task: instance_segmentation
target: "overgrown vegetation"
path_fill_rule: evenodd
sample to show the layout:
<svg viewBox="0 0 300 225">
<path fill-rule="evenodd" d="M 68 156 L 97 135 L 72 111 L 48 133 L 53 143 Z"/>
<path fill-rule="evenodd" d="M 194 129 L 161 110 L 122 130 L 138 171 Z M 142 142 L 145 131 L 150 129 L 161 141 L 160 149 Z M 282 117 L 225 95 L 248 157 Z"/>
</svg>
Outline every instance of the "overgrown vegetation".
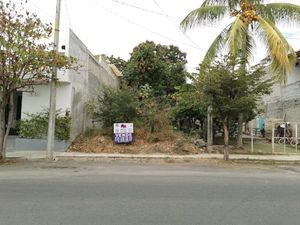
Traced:
<svg viewBox="0 0 300 225">
<path fill-rule="evenodd" d="M 87 104 L 88 110 L 95 121 L 102 121 L 104 129 L 111 133 L 113 123 L 120 123 L 133 122 L 138 127 L 142 128 L 146 131 L 151 133 L 169 130 L 171 130 L 169 114 L 169 109 L 164 107 L 167 105 L 161 103 L 154 97 L 152 88 L 148 85 L 142 86 L 138 89 L 124 85 L 118 90 L 105 87 L 96 97 Z"/>
<path fill-rule="evenodd" d="M 157 44 L 151 41 L 146 41 L 138 45 L 133 49 L 130 59 L 126 61 L 114 56 L 106 57 L 109 62 L 115 63 L 117 67 L 121 70 L 124 76 L 119 90 L 104 88 L 104 91 L 100 90 L 98 94 L 88 102 L 87 107 L 89 112 L 95 121 L 102 121 L 104 129 L 112 128 L 113 123 L 122 122 L 134 122 L 136 127 L 139 127 L 152 134 L 164 131 L 168 133 L 172 129 L 171 122 L 172 121 L 170 111 L 175 102 L 172 96 L 176 91 L 176 87 L 185 84 L 187 75 L 185 67 L 186 63 L 186 53 L 181 52 L 178 47 L 171 45 L 169 46 Z"/>
<path fill-rule="evenodd" d="M 255 111 L 257 111 L 259 99 L 265 94 L 269 94 L 273 83 L 272 80 L 264 80 L 265 70 L 262 64 L 253 68 L 247 69 L 244 68 L 244 58 L 235 59 L 230 56 L 224 56 L 214 61 L 214 63 L 209 65 L 205 64 L 201 65 L 199 77 L 197 83 L 198 89 L 202 94 L 202 100 L 212 106 L 214 114 L 216 114 L 222 121 L 224 137 L 224 159 L 228 160 L 229 154 L 228 150 L 229 140 L 229 133 L 230 121 L 238 116 L 239 113 L 242 112 L 248 115 L 255 115 Z"/>
<path fill-rule="evenodd" d="M 92 115 L 93 120 L 98 121 L 102 121 L 104 128 L 112 127 L 113 123 L 125 123 L 132 122 L 136 121 L 139 115 L 138 112 L 138 97 L 136 91 L 129 87 L 124 85 L 121 89 L 116 89 L 105 87 L 103 91 L 99 89 L 99 93 L 92 99 L 87 103 L 88 112 Z"/>
<path fill-rule="evenodd" d="M 122 122 L 133 122 L 138 133 L 143 135 L 143 139 L 150 143 L 161 142 L 168 140 L 175 143 L 175 148 L 179 149 L 184 146 L 183 142 L 188 142 L 187 138 L 178 138 L 173 130 L 184 131 L 189 137 L 206 138 L 206 128 L 207 110 L 208 106 L 212 106 L 214 117 L 214 130 L 223 133 L 225 146 L 224 158 L 228 160 L 228 146 L 229 136 L 237 134 L 237 118 L 241 111 L 245 116 L 245 120 L 252 119 L 258 110 L 257 102 L 263 94 L 268 94 L 272 84 L 271 80 L 264 80 L 263 78 L 266 72 L 263 64 L 249 69 L 244 58 L 230 55 L 218 58 L 209 64 L 201 64 L 198 74 L 189 75 L 193 83 L 176 82 L 177 76 L 184 78 L 189 74 L 181 67 L 185 62 L 185 56 L 175 47 L 169 48 L 165 46 L 157 45 L 152 42 L 145 42 L 137 46 L 134 50 L 129 61 L 123 64 L 124 80 L 119 90 L 104 88 L 93 100 L 88 103 L 88 108 L 94 119 L 102 121 L 104 129 L 111 135 L 113 123 Z M 174 75 L 169 68 L 182 68 Z M 165 57 L 163 53 L 169 53 Z"/>
<path fill-rule="evenodd" d="M 204 126 L 206 118 L 206 111 L 207 107 L 206 102 L 201 99 L 201 95 L 194 82 L 190 84 L 184 84 L 176 88 L 177 92 L 175 92 L 172 96 L 176 104 L 172 108 L 171 112 L 171 116 L 173 124 L 177 129 L 186 132 L 184 133 L 192 134 L 197 133 L 201 137 L 205 136 L 206 127 Z"/>
<path fill-rule="evenodd" d="M 48 124 L 49 115 L 49 111 L 44 111 L 42 112 L 30 114 L 26 114 L 27 118 L 20 121 L 19 126 L 19 134 L 21 137 L 28 138 L 42 138 L 42 139 L 46 138 L 47 134 Z M 70 138 L 71 124 L 71 117 L 69 116 L 63 116 L 62 117 L 60 109 L 56 112 L 55 129 L 55 138 L 59 140 L 67 140 Z"/>
</svg>

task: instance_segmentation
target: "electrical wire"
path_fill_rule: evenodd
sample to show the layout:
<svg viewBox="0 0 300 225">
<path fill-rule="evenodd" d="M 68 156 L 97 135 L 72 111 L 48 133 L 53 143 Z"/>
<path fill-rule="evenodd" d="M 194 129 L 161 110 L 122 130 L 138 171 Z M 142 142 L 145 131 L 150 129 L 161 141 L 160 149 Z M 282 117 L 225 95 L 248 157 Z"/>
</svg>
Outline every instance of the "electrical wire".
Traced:
<svg viewBox="0 0 300 225">
<path fill-rule="evenodd" d="M 122 1 L 116 0 L 109 0 L 112 1 L 121 5 L 122 5 L 133 8 L 139 10 L 154 14 L 160 16 L 168 17 L 174 19 L 181 21 L 183 19 L 172 15 L 167 15 L 164 13 L 159 12 L 145 8 L 135 5 L 127 3 Z M 212 28 L 218 29 L 222 28 L 220 26 L 210 25 L 202 25 L 204 26 Z"/>
<path fill-rule="evenodd" d="M 163 13 L 162 13 L 152 10 L 144 8 L 131 4 L 117 0 L 110 0 L 112 1 L 119 4 L 129 7 L 144 11 L 150 13 L 155 14 L 161 16 L 167 16 Z M 180 18 L 173 16 L 172 17 L 172 18 L 180 20 Z"/>
<path fill-rule="evenodd" d="M 193 44 L 199 49 L 203 51 L 206 51 L 202 48 L 193 40 L 179 27 L 177 25 L 175 21 L 174 23 L 174 21 L 168 14 L 158 3 L 156 0 L 152 0 L 155 4 L 162 12 L 166 17 L 170 19 L 170 20 L 174 25 L 177 29 L 179 29 L 182 34 Z"/>
<path fill-rule="evenodd" d="M 102 5 L 97 1 L 95 0 L 90 0 L 92 1 L 96 4 L 101 8 L 106 11 L 115 16 L 118 17 L 124 21 L 128 23 L 136 26 L 140 28 L 141 29 L 145 30 L 150 33 L 154 34 L 168 40 L 179 43 L 186 46 L 196 49 L 197 48 L 193 45 L 177 40 L 167 36 L 155 31 L 153 31 L 150 29 L 133 21 L 130 20 L 123 16 L 118 13 L 115 12 L 110 9 L 107 8 Z M 204 52 L 204 49 L 200 49 L 203 50 Z M 198 47 L 197 49 L 199 49 Z"/>
<path fill-rule="evenodd" d="M 47 18 L 48 16 L 48 19 L 54 20 L 54 16 L 49 14 L 49 13 L 38 6 L 33 2 L 30 2 L 30 4 L 40 12 L 42 12 Z"/>
</svg>

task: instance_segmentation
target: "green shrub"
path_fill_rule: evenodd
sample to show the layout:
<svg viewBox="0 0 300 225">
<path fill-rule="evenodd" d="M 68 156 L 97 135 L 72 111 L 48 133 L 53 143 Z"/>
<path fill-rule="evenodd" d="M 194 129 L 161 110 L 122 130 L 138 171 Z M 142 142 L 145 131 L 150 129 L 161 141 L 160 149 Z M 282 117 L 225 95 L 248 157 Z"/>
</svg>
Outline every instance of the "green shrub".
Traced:
<svg viewBox="0 0 300 225">
<path fill-rule="evenodd" d="M 47 111 L 42 111 L 42 112 L 30 114 L 26 114 L 27 118 L 20 121 L 19 126 L 19 134 L 21 137 L 28 138 L 46 138 L 47 136 L 48 126 L 49 112 Z M 69 116 L 60 116 L 61 112 L 59 109 L 56 113 L 55 128 L 55 138 L 59 140 L 67 140 L 70 138 L 71 124 L 71 117 Z"/>
<path fill-rule="evenodd" d="M 167 105 L 159 102 L 155 96 L 154 98 L 153 89 L 148 85 L 141 86 L 137 90 L 124 85 L 119 89 L 104 88 L 104 92 L 99 92 L 96 97 L 87 103 L 88 111 L 92 116 L 94 120 L 97 120 L 103 122 L 103 129 L 111 133 L 112 129 L 113 123 L 121 123 L 134 122 L 136 127 L 141 127 L 151 133 L 158 132 L 171 129 L 171 125 L 169 117 L 169 110 Z"/>
<path fill-rule="evenodd" d="M 111 128 L 114 123 L 120 123 L 133 122 L 137 119 L 138 115 L 138 100 L 137 95 L 134 90 L 126 86 L 121 87 L 123 88 L 117 90 L 110 88 L 105 87 L 103 93 L 100 92 L 95 99 L 91 100 L 87 105 L 89 113 L 92 115 L 93 119 L 102 121 L 104 128 Z"/>
</svg>

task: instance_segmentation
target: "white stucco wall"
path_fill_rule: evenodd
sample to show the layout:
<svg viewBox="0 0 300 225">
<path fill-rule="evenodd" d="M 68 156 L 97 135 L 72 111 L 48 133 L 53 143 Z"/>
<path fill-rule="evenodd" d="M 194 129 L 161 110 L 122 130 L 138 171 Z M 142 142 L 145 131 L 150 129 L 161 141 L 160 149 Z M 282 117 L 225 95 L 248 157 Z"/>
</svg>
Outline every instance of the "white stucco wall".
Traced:
<svg viewBox="0 0 300 225">
<path fill-rule="evenodd" d="M 39 112 L 43 110 L 49 109 L 50 93 L 50 89 L 49 85 L 38 85 L 40 86 L 35 86 L 34 91 L 35 92 L 23 92 L 22 101 L 22 113 L 21 117 L 22 119 L 26 118 L 26 113 L 34 113 Z M 67 111 L 65 110 L 70 110 L 71 106 L 71 89 L 70 84 L 62 83 L 57 86 L 57 95 L 56 108 L 58 109 L 62 109 L 63 112 Z"/>
<path fill-rule="evenodd" d="M 119 86 L 119 80 L 110 69 L 109 65 L 96 59 L 79 38 L 70 30 L 66 39 L 65 43 L 61 43 L 61 45 L 65 45 L 65 53 L 67 56 L 71 56 L 79 60 L 78 61 L 79 68 L 77 71 L 71 70 L 57 72 L 59 81 L 57 87 L 57 97 L 56 108 L 71 112 L 72 121 L 71 136 L 71 141 L 81 133 L 92 126 L 91 120 L 87 114 L 86 109 L 86 102 L 96 93 L 95 90 L 100 90 L 105 86 L 110 86 L 116 88 Z M 49 100 L 50 92 L 49 85 L 44 85 L 42 86 L 36 86 L 34 92 L 30 93 L 26 92 L 23 93 L 22 108 L 22 118 L 26 117 L 25 113 L 36 113 L 49 108 Z"/>
</svg>

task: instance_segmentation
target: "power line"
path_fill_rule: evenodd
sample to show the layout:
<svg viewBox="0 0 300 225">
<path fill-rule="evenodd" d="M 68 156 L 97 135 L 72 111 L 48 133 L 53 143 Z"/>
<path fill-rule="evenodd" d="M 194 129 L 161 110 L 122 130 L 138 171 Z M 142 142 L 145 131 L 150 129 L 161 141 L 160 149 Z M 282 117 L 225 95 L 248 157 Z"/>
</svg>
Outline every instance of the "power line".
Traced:
<svg viewBox="0 0 300 225">
<path fill-rule="evenodd" d="M 162 13 L 152 10 L 144 8 L 131 4 L 117 0 L 110 0 L 112 1 L 119 4 L 129 7 L 144 11 L 150 13 L 155 14 L 161 16 L 165 16 L 165 17 L 167 16 L 163 13 Z M 171 17 L 175 19 L 182 20 L 179 17 L 171 16 Z"/>
<path fill-rule="evenodd" d="M 167 16 L 177 29 L 179 29 L 182 34 L 192 43 L 198 48 L 199 48 L 199 49 L 204 51 L 204 49 L 202 48 L 194 41 L 181 29 L 180 29 L 174 21 L 167 13 L 158 3 L 156 0 L 153 0 L 153 1 L 155 4 L 162 12 L 163 13 Z"/>
<path fill-rule="evenodd" d="M 49 13 L 38 6 L 33 2 L 30 2 L 31 5 L 39 11 L 43 13 L 44 15 L 48 17 L 48 19 L 49 19 L 53 20 L 54 18 L 54 16 L 49 14 Z"/>
<path fill-rule="evenodd" d="M 171 18 L 182 21 L 182 18 L 180 18 L 176 16 L 170 15 L 166 15 L 166 13 L 163 13 L 152 10 L 135 5 L 127 3 L 122 1 L 116 0 L 109 0 L 112 1 L 121 5 L 122 5 L 133 8 L 139 10 L 143 11 L 157 15 Z M 204 26 L 217 29 L 219 29 L 222 27 L 211 25 L 202 25 Z"/>
<path fill-rule="evenodd" d="M 168 40 L 170 40 L 192 48 L 197 48 L 193 45 L 189 44 L 186 43 L 172 38 L 164 35 L 158 32 L 154 31 L 151 30 L 144 26 L 134 22 L 121 15 L 120 14 L 113 11 L 107 8 L 102 5 L 97 1 L 96 0 L 92 0 L 93 2 L 99 6 L 99 7 L 113 15 L 120 18 L 121 19 L 127 22 L 140 28 L 141 29 L 145 30 L 150 33 L 154 34 Z M 203 50 L 204 52 L 204 49 L 200 49 Z"/>
</svg>

